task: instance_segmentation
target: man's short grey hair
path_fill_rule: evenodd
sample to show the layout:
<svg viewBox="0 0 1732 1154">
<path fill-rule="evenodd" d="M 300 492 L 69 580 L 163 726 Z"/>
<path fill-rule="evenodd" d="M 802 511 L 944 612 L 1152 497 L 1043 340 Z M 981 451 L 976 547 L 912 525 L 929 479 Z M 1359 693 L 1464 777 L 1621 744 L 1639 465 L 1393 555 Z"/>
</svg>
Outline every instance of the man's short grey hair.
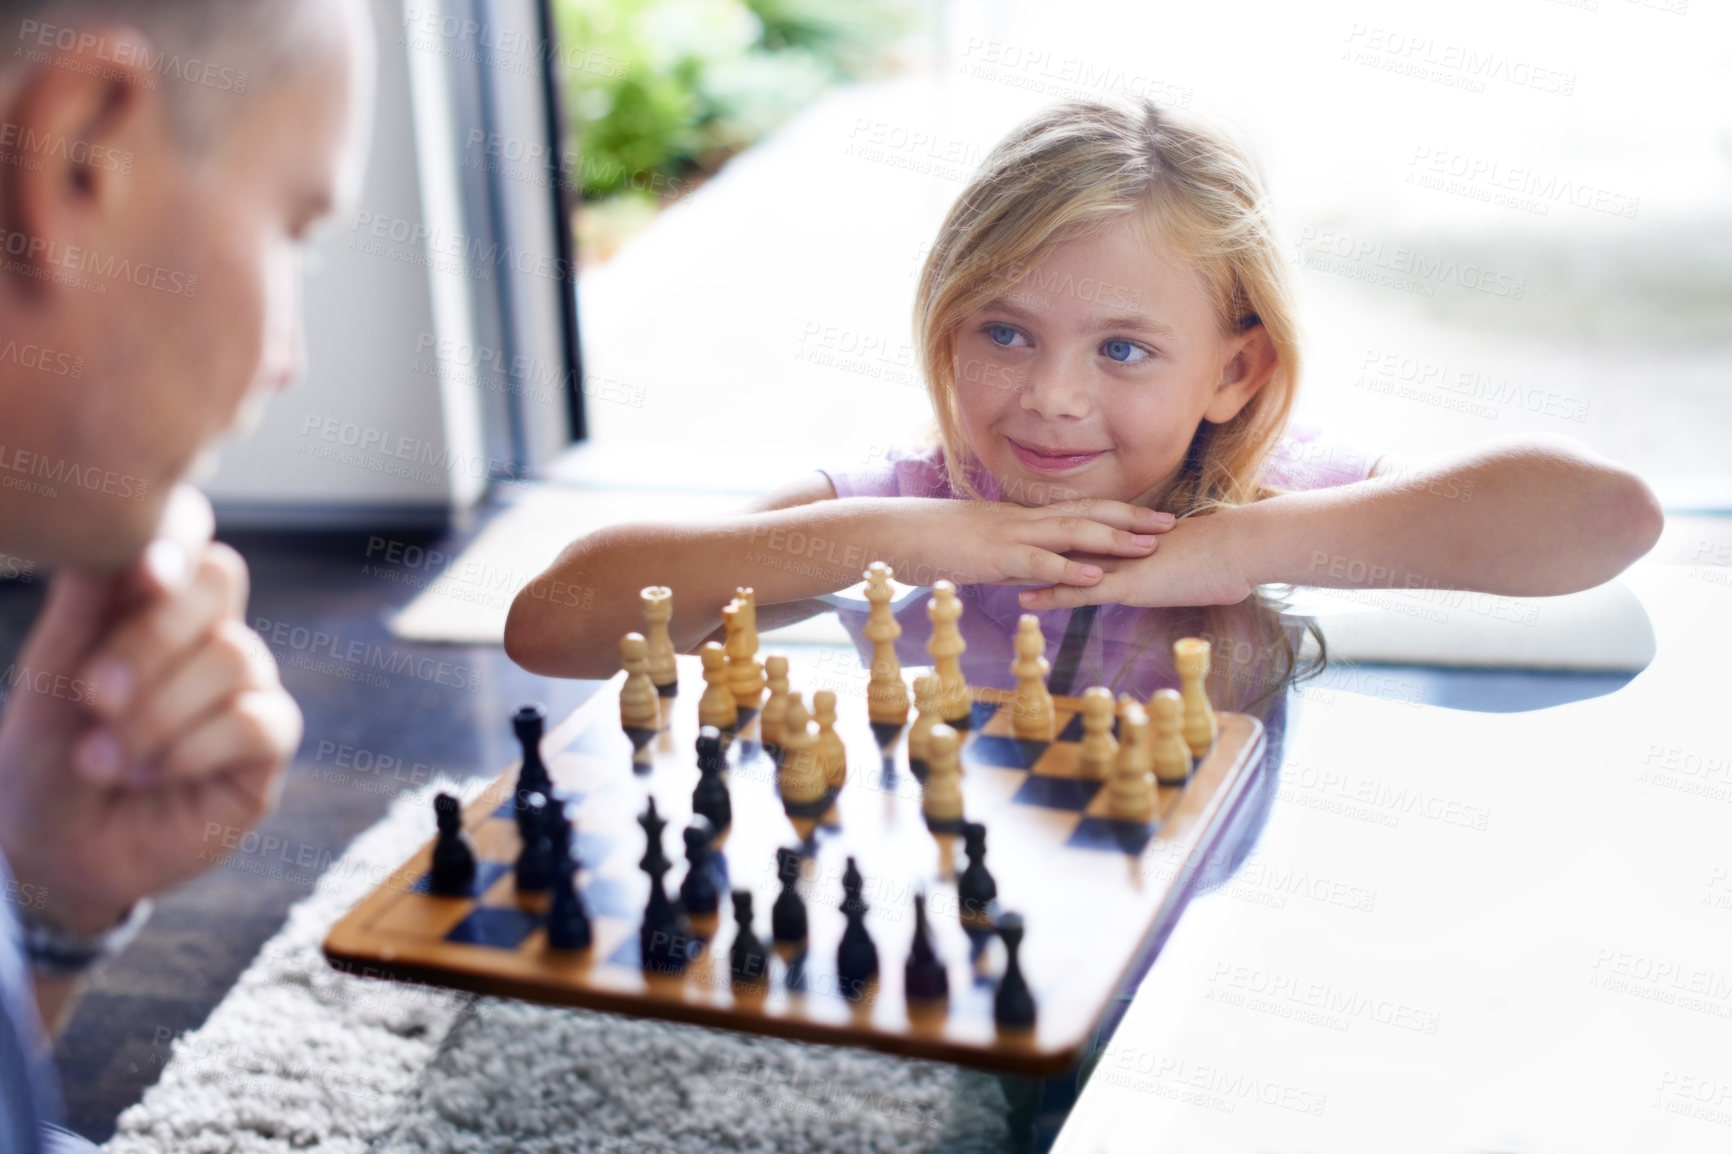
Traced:
<svg viewBox="0 0 1732 1154">
<path fill-rule="evenodd" d="M 234 114 L 331 41 L 332 26 L 341 19 L 341 6 L 331 0 L 0 0 L 0 75 L 9 80 L 24 68 L 79 46 L 112 64 L 139 67 L 150 75 L 146 83 L 164 97 L 179 139 L 192 151 L 202 151 L 215 141 Z M 149 52 L 139 58 L 95 36 L 102 25 L 132 27 L 151 41 Z"/>
</svg>

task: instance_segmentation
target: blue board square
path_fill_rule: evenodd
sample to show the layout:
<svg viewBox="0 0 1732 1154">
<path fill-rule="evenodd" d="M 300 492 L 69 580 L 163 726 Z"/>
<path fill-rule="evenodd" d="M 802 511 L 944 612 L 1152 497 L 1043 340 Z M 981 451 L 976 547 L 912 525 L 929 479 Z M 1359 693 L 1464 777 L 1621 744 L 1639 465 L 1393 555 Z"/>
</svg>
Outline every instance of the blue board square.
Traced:
<svg viewBox="0 0 1732 1154">
<path fill-rule="evenodd" d="M 971 703 L 971 727 L 977 730 L 988 722 L 996 713 L 1000 707 L 997 703 L 975 701 Z"/>
<path fill-rule="evenodd" d="M 963 760 L 965 764 L 1017 769 L 1031 769 L 1048 747 L 1047 742 L 999 736 L 981 735 L 964 747 Z"/>
<path fill-rule="evenodd" d="M 641 968 L 641 946 L 638 933 L 634 932 L 625 936 L 620 945 L 612 955 L 607 959 L 610 964 L 633 969 Z"/>
<path fill-rule="evenodd" d="M 477 864 L 476 878 L 467 894 L 460 896 L 479 897 L 499 879 L 512 868 L 511 864 L 481 859 Z M 420 894 L 431 894 L 430 884 L 431 870 L 415 883 L 410 892 Z"/>
<path fill-rule="evenodd" d="M 592 723 L 573 738 L 566 748 L 567 752 L 605 753 L 629 746 L 629 738 L 617 722 L 596 721 Z"/>
<path fill-rule="evenodd" d="M 589 882 L 582 892 L 585 903 L 591 914 L 625 920 L 636 920 L 647 897 L 647 888 L 629 886 L 620 880 L 612 877 L 598 877 Z"/>
<path fill-rule="evenodd" d="M 1077 811 L 1084 811 L 1102 786 L 1102 782 L 1094 780 L 1048 777 L 1033 775 L 1026 780 L 1012 799 L 1013 803 Z"/>
<path fill-rule="evenodd" d="M 593 866 L 607 859 L 618 842 L 615 838 L 577 830 L 572 839 L 572 850 L 578 863 L 584 866 Z"/>
<path fill-rule="evenodd" d="M 635 931 L 625 936 L 619 947 L 607 959 L 610 964 L 631 969 L 642 969 L 642 945 L 639 931 Z M 705 947 L 703 942 L 694 937 L 689 943 L 686 949 L 687 963 L 694 963 L 700 959 Z"/>
<path fill-rule="evenodd" d="M 446 940 L 451 942 L 486 946 L 509 950 L 515 950 L 543 920 L 539 917 L 516 908 L 479 907 L 474 910 L 448 934 Z"/>
<path fill-rule="evenodd" d="M 1130 822 L 1103 818 L 1085 817 L 1066 843 L 1068 847 L 1140 854 L 1153 838 L 1158 827 L 1155 823 Z"/>
<path fill-rule="evenodd" d="M 1080 742 L 1084 732 L 1082 715 L 1080 712 L 1072 715 L 1064 728 L 1059 734 L 1056 740 L 1060 742 Z"/>
</svg>

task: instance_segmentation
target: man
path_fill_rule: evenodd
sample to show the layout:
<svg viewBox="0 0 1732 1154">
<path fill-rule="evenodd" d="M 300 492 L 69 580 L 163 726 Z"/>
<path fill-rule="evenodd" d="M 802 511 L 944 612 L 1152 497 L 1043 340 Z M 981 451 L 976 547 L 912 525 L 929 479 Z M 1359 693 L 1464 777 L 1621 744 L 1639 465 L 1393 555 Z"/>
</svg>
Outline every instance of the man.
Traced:
<svg viewBox="0 0 1732 1154">
<path fill-rule="evenodd" d="M 302 725 L 265 646 L 243 625 L 248 575 L 236 553 L 212 542 L 209 504 L 181 483 L 219 439 L 296 374 L 300 347 L 297 255 L 308 230 L 352 187 L 370 85 L 370 30 L 359 0 L 0 0 L 0 530 L 0 550 L 55 573 L 46 603 L 7 680 L 8 698 L 0 723 L 0 850 L 11 873 L 0 882 L 0 1151 L 88 1149 L 52 1126 L 57 1106 L 41 1025 L 57 1026 L 80 971 L 115 949 L 140 923 L 151 895 L 197 874 L 207 823 L 248 829 L 272 806 Z"/>
</svg>

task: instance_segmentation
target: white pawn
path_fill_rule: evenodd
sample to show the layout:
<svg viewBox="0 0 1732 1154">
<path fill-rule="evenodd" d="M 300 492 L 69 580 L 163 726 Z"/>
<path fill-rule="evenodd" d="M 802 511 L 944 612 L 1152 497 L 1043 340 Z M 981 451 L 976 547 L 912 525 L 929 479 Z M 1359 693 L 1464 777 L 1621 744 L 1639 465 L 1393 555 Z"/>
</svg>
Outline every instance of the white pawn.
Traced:
<svg viewBox="0 0 1732 1154">
<path fill-rule="evenodd" d="M 1011 672 L 1017 679 L 1012 712 L 1013 729 L 1016 737 L 1033 740 L 1051 740 L 1055 721 L 1053 700 L 1046 683 L 1051 666 L 1044 655 L 1046 644 L 1037 615 L 1024 613 L 1020 618 L 1015 643 L 1016 656 L 1011 665 Z"/>
<path fill-rule="evenodd" d="M 737 599 L 724 608 L 723 613 L 726 639 L 724 649 L 727 659 L 727 686 L 739 708 L 756 708 L 759 704 L 765 684 L 763 669 L 757 662 L 753 639 L 756 630 L 750 626 L 750 609 Z"/>
<path fill-rule="evenodd" d="M 779 794 L 786 801 L 798 804 L 808 804 L 821 798 L 825 791 L 825 780 L 819 766 L 816 751 L 817 736 L 811 726 L 807 709 L 799 693 L 790 693 L 780 743 L 783 753 L 777 780 Z"/>
<path fill-rule="evenodd" d="M 1133 702 L 1124 708 L 1121 729 L 1123 736 L 1108 789 L 1108 803 L 1113 816 L 1123 820 L 1149 822 L 1155 815 L 1156 789 L 1148 767 L 1148 717 L 1143 707 Z"/>
<path fill-rule="evenodd" d="M 763 744 L 774 745 L 779 744 L 790 695 L 790 687 L 787 655 L 773 652 L 767 656 L 764 663 L 770 694 L 763 706 L 759 719 L 760 740 Z"/>
<path fill-rule="evenodd" d="M 731 731 L 737 726 L 738 712 L 734 696 L 729 690 L 726 654 L 722 644 L 707 641 L 701 648 L 700 655 L 706 687 L 700 699 L 698 708 L 700 724 Z"/>
<path fill-rule="evenodd" d="M 956 730 L 941 722 L 933 727 L 929 736 L 927 756 L 928 772 L 924 785 L 923 813 L 929 823 L 953 823 L 961 821 L 963 814 L 963 800 L 960 785 L 959 736 Z"/>
<path fill-rule="evenodd" d="M 1184 709 L 1181 696 L 1176 690 L 1164 689 L 1154 694 L 1149 703 L 1152 734 L 1150 744 L 1151 767 L 1158 783 L 1170 785 L 1184 784 L 1190 774 L 1192 761 L 1191 751 L 1181 734 Z"/>
<path fill-rule="evenodd" d="M 1115 702 L 1110 690 L 1100 685 L 1087 690 L 1082 697 L 1084 734 L 1079 753 L 1079 767 L 1084 777 L 1099 779 L 1106 777 L 1117 757 L 1118 743 L 1112 733 Z"/>
<path fill-rule="evenodd" d="M 1194 757 L 1202 758 L 1213 743 L 1217 730 L 1217 722 L 1205 689 L 1204 679 L 1211 669 L 1211 645 L 1206 639 L 1185 638 L 1174 642 L 1174 662 L 1181 684 L 1180 688 L 1184 706 L 1183 736 Z"/>
<path fill-rule="evenodd" d="M 657 729 L 660 722 L 659 695 L 649 673 L 649 654 L 646 639 L 640 634 L 632 632 L 625 635 L 620 642 L 621 657 L 627 676 L 620 693 L 619 700 L 622 728 Z"/>
<path fill-rule="evenodd" d="M 815 751 L 826 785 L 831 788 L 839 789 L 845 784 L 847 776 L 846 746 L 835 730 L 836 715 L 836 696 L 833 691 L 819 690 L 813 696 L 813 719 L 817 726 Z"/>
<path fill-rule="evenodd" d="M 908 732 L 908 755 L 911 762 L 922 762 L 928 760 L 929 736 L 934 727 L 941 723 L 940 710 L 941 682 L 935 674 L 926 674 L 916 678 L 914 682 L 915 707 L 918 712 L 915 720 Z"/>
</svg>

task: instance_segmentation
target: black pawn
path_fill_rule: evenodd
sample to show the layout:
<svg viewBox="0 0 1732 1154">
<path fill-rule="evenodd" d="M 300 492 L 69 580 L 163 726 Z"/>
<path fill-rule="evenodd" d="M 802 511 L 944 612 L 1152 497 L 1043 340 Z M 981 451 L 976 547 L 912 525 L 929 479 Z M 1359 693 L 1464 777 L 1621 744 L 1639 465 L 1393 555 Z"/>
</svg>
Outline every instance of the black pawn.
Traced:
<svg viewBox="0 0 1732 1154">
<path fill-rule="evenodd" d="M 438 837 L 433 851 L 429 890 L 435 894 L 449 896 L 469 896 L 477 872 L 477 864 L 473 842 L 462 826 L 458 798 L 441 792 L 434 801 L 438 831 Z"/>
<path fill-rule="evenodd" d="M 688 869 L 679 889 L 681 903 L 688 913 L 707 915 L 718 913 L 721 893 L 715 881 L 712 861 L 712 847 L 714 828 L 703 815 L 694 815 L 692 822 L 683 832 Z"/>
<path fill-rule="evenodd" d="M 725 764 L 720 731 L 713 726 L 703 726 L 696 743 L 698 767 L 701 775 L 693 794 L 692 803 L 693 812 L 707 818 L 717 832 L 725 830 L 731 825 L 731 799 L 727 786 L 721 777 Z"/>
<path fill-rule="evenodd" d="M 540 751 L 540 743 L 544 732 L 546 716 L 545 710 L 538 704 L 527 704 L 518 709 L 513 717 L 513 730 L 522 748 L 521 763 L 515 796 L 516 804 L 516 816 L 520 834 L 526 843 L 529 836 L 529 820 L 526 814 L 527 798 L 536 792 L 547 798 L 553 797 L 553 785 Z"/>
<path fill-rule="evenodd" d="M 578 865 L 571 848 L 571 829 L 570 820 L 561 807 L 548 819 L 556 860 L 553 893 L 547 922 L 547 940 L 551 948 L 563 950 L 581 950 L 589 948 L 592 942 L 592 932 L 588 911 L 575 883 L 575 873 Z"/>
<path fill-rule="evenodd" d="M 859 991 L 879 974 L 878 952 L 864 925 L 864 917 L 868 908 L 862 896 L 863 880 L 854 858 L 849 856 L 843 878 L 844 898 L 840 908 L 848 918 L 838 947 L 837 962 L 838 975 L 844 985 Z M 844 990 L 844 996 L 855 997 L 853 993 Z"/>
<path fill-rule="evenodd" d="M 1024 931 L 1023 919 L 1015 913 L 1006 913 L 999 919 L 996 929 L 1005 944 L 1007 955 L 1006 969 L 999 983 L 994 1000 L 994 1017 L 997 1025 L 1010 1029 L 1025 1029 L 1033 1026 L 1037 1014 L 1032 994 L 1020 967 L 1019 950 Z"/>
<path fill-rule="evenodd" d="M 790 944 L 804 943 L 808 935 L 807 913 L 804 902 L 796 888 L 800 867 L 799 852 L 784 847 L 777 850 L 778 873 L 782 888 L 772 908 L 772 934 L 774 942 Z"/>
<path fill-rule="evenodd" d="M 753 895 L 749 890 L 739 889 L 732 893 L 736 931 L 730 954 L 730 967 L 734 980 L 743 983 L 758 983 L 766 980 L 768 969 L 768 949 L 753 931 Z"/>
<path fill-rule="evenodd" d="M 963 832 L 967 864 L 958 882 L 958 896 L 963 920 L 977 920 L 988 915 L 990 905 L 997 896 L 996 882 L 985 865 L 986 847 L 986 827 L 979 822 L 964 823 Z"/>
<path fill-rule="evenodd" d="M 691 927 L 684 913 L 667 895 L 663 879 L 671 865 L 664 853 L 661 836 L 667 822 L 659 816 L 653 797 L 638 821 L 646 833 L 646 852 L 639 866 L 650 876 L 650 895 L 640 927 L 640 963 L 644 969 L 664 973 L 682 973 L 690 958 Z"/>
<path fill-rule="evenodd" d="M 557 865 L 557 855 L 549 827 L 550 812 L 547 798 L 538 792 L 528 794 L 520 811 L 520 826 L 525 815 L 528 819 L 525 839 L 516 864 L 516 887 L 520 892 L 533 893 L 547 892 L 552 886 Z"/>
<path fill-rule="evenodd" d="M 905 990 L 908 998 L 929 1001 L 944 999 L 948 994 L 948 983 L 946 967 L 938 957 L 931 941 L 930 929 L 926 914 L 924 894 L 917 893 L 914 897 L 915 909 L 915 929 L 909 957 L 905 964 Z"/>
</svg>

